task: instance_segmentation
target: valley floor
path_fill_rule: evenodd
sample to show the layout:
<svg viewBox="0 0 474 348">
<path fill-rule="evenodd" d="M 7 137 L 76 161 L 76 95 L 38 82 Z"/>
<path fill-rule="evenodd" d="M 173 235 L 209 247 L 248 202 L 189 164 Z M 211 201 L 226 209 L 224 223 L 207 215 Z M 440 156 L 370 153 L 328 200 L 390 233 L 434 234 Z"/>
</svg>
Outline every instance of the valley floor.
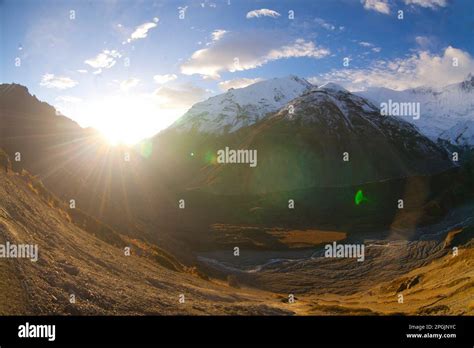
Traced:
<svg viewBox="0 0 474 348">
<path fill-rule="evenodd" d="M 396 254 L 374 248 L 365 269 L 355 271 L 341 263 L 293 263 L 282 268 L 270 268 L 252 278 L 226 282 L 201 276 L 197 272 L 172 270 L 147 257 L 139 256 L 132 247 L 131 256 L 126 256 L 123 249 L 105 242 L 71 222 L 67 212 L 50 204 L 34 191 L 16 174 L 0 173 L 0 243 L 38 244 L 40 257 L 36 263 L 26 259 L 0 259 L 0 315 L 30 314 L 35 315 L 222 315 L 315 315 L 434 314 L 474 315 L 474 253 L 472 243 L 460 248 L 458 256 L 453 257 L 447 250 L 448 245 L 426 242 L 422 248 L 407 244 L 401 245 L 397 253 L 405 249 L 405 254 Z M 292 292 L 297 300 L 290 304 L 287 297 Z M 389 267 L 396 255 L 399 261 L 395 266 Z M 397 302 L 400 292 L 404 297 L 403 303 Z M 70 303 L 71 295 L 75 295 L 76 303 Z M 184 295 L 185 302 L 180 304 L 180 295 Z M 411 266 L 404 267 L 405 262 Z"/>
</svg>

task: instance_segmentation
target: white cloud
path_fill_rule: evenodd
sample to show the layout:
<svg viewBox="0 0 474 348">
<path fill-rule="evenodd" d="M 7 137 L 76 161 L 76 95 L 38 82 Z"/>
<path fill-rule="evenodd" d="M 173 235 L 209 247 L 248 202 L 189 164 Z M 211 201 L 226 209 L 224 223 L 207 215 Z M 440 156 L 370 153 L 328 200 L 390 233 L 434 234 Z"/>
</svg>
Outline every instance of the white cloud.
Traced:
<svg viewBox="0 0 474 348">
<path fill-rule="evenodd" d="M 173 74 L 166 74 L 162 75 L 155 75 L 153 78 L 156 83 L 161 84 L 166 84 L 166 83 L 177 79 L 177 75 Z"/>
<path fill-rule="evenodd" d="M 155 17 L 156 21 L 157 22 L 150 22 L 144 23 L 136 27 L 136 28 L 127 41 L 128 42 L 139 39 L 143 39 L 147 37 L 149 30 L 157 26 L 158 18 Z"/>
<path fill-rule="evenodd" d="M 184 110 L 190 107 L 197 102 L 202 101 L 208 92 L 204 89 L 188 83 L 173 88 L 164 86 L 157 89 L 154 94 L 161 108 L 170 109 L 180 109 Z"/>
<path fill-rule="evenodd" d="M 328 23 L 328 22 L 321 18 L 316 18 L 314 19 L 315 23 L 316 23 L 323 28 L 330 31 L 333 31 L 337 28 L 332 24 Z"/>
<path fill-rule="evenodd" d="M 390 8 L 387 0 L 361 0 L 361 2 L 364 6 L 365 9 L 374 11 L 385 14 L 390 14 Z"/>
<path fill-rule="evenodd" d="M 447 5 L 447 1 L 445 0 L 404 0 L 405 4 L 410 5 L 417 5 L 426 8 L 436 9 L 440 7 L 446 7 Z"/>
<path fill-rule="evenodd" d="M 320 47 L 316 47 L 314 43 L 303 39 L 296 39 L 293 43 L 283 46 L 277 49 L 274 49 L 265 57 L 266 61 L 281 59 L 283 58 L 298 57 L 321 58 L 330 54 L 329 49 L 324 48 Z"/>
<path fill-rule="evenodd" d="M 88 59 L 83 63 L 87 64 L 96 69 L 105 69 L 110 68 L 115 65 L 116 61 L 116 59 L 121 57 L 121 55 L 118 51 L 114 50 L 103 50 L 103 51 L 96 56 L 96 57 Z"/>
<path fill-rule="evenodd" d="M 218 84 L 220 89 L 224 91 L 226 91 L 230 89 L 231 88 L 243 88 L 253 84 L 260 81 L 261 81 L 265 80 L 261 78 L 238 78 L 236 79 L 223 81 Z"/>
<path fill-rule="evenodd" d="M 263 65 L 270 61 L 286 58 L 297 57 L 308 57 L 317 59 L 329 55 L 330 51 L 324 47 L 316 46 L 313 42 L 302 39 L 290 39 L 284 35 L 276 35 L 275 32 L 255 31 L 239 33 L 232 32 L 227 34 L 219 40 L 214 42 L 207 48 L 195 51 L 189 60 L 180 66 L 181 72 L 187 75 L 198 74 L 212 78 L 219 78 L 220 71 L 229 71 L 231 72 L 252 69 Z"/>
<path fill-rule="evenodd" d="M 382 50 L 381 49 L 380 47 L 374 47 L 376 46 L 372 43 L 364 41 L 359 41 L 358 44 L 363 47 L 370 48 L 370 50 L 376 53 L 378 53 Z"/>
<path fill-rule="evenodd" d="M 360 41 L 359 44 L 360 45 L 364 47 L 372 47 L 375 46 L 371 43 L 363 41 Z"/>
<path fill-rule="evenodd" d="M 77 85 L 79 83 L 78 82 L 68 77 L 62 76 L 56 76 L 53 74 L 48 73 L 43 75 L 40 84 L 41 86 L 49 88 L 66 89 L 71 88 Z"/>
<path fill-rule="evenodd" d="M 254 10 L 247 13 L 246 18 L 251 19 L 249 18 L 254 18 L 265 17 L 263 16 L 269 17 L 276 18 L 280 16 L 281 15 L 277 12 L 273 10 L 267 9 L 261 9 L 257 10 Z"/>
<path fill-rule="evenodd" d="M 203 8 L 207 7 L 205 6 L 207 5 L 208 7 L 215 8 L 217 7 L 216 3 L 210 2 L 206 0 L 205 2 L 200 3 L 200 6 Z"/>
<path fill-rule="evenodd" d="M 426 86 L 439 87 L 462 81 L 470 72 L 474 72 L 474 59 L 468 53 L 456 48 L 449 46 L 439 56 L 426 51 L 420 51 L 406 58 L 400 58 L 389 61 L 378 61 L 368 68 L 360 69 L 350 69 L 334 70 L 325 74 L 310 78 L 310 82 L 319 85 L 326 82 L 335 82 L 342 85 L 351 91 L 362 90 L 368 87 L 383 87 L 400 90 L 422 86 Z M 453 66 L 453 59 L 457 59 L 458 67 Z"/>
<path fill-rule="evenodd" d="M 128 38 L 124 41 L 121 43 L 124 45 L 131 42 L 139 39 L 143 39 L 147 37 L 150 30 L 156 27 L 157 27 L 157 23 L 159 22 L 159 18 L 158 17 L 154 17 L 152 21 L 144 23 L 136 27 L 135 28 Z M 129 34 L 130 30 L 129 29 L 125 29 L 122 25 L 119 27 L 122 35 L 123 35 L 128 32 Z M 128 36 L 128 33 L 127 35 L 124 36 Z"/>
<path fill-rule="evenodd" d="M 82 74 L 84 74 L 88 72 L 86 69 L 79 69 L 76 71 Z"/>
<path fill-rule="evenodd" d="M 125 91 L 127 91 L 132 88 L 137 86 L 140 81 L 139 79 L 135 78 L 130 78 L 126 80 L 125 80 L 120 83 L 120 88 Z"/>
<path fill-rule="evenodd" d="M 213 30 L 212 37 L 212 41 L 217 41 L 221 39 L 227 32 L 226 30 L 219 29 L 214 31 Z"/>
<path fill-rule="evenodd" d="M 422 49 L 426 49 L 432 46 L 432 41 L 429 37 L 423 36 L 417 36 L 415 37 L 415 41 Z"/>
</svg>

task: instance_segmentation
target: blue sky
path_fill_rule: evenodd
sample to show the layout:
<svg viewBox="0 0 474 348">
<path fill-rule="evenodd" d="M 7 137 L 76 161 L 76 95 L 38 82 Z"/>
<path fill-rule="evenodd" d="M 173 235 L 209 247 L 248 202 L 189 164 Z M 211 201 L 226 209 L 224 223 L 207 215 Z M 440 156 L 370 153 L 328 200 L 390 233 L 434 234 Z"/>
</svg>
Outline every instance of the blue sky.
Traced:
<svg viewBox="0 0 474 348">
<path fill-rule="evenodd" d="M 194 103 L 233 87 L 242 87 L 255 81 L 294 74 L 318 84 L 334 80 L 352 91 L 374 86 L 402 89 L 424 85 L 444 85 L 460 81 L 470 72 L 474 72 L 474 0 L 312 0 L 304 1 L 212 0 L 120 1 L 0 0 L 0 81 L 24 84 L 32 92 L 84 126 L 93 126 L 119 141 L 133 142 L 144 136 L 150 136 L 170 124 Z M 344 58 L 348 58 L 349 66 L 343 66 Z M 403 11 L 403 19 L 399 19 L 399 10 Z"/>
</svg>

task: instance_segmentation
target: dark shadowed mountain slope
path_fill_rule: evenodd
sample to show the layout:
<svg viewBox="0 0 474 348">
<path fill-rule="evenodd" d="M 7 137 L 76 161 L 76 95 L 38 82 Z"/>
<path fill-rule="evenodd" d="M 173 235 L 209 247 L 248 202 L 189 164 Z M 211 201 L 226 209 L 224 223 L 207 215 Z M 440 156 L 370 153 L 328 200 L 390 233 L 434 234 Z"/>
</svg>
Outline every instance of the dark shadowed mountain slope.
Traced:
<svg viewBox="0 0 474 348">
<path fill-rule="evenodd" d="M 447 212 L 457 201 L 455 196 L 466 177 L 458 175 L 445 150 L 418 132 L 414 126 L 398 118 L 382 116 L 371 103 L 333 84 L 329 84 L 319 88 L 314 88 L 288 103 L 278 111 L 267 115 L 257 123 L 226 134 L 202 132 L 192 128 L 188 131 L 170 129 L 159 134 L 153 140 L 154 151 L 150 164 L 156 172 L 167 173 L 164 177 L 178 199 L 186 200 L 186 208 L 175 214 L 168 214 L 166 219 L 180 225 L 187 225 L 188 235 L 196 236 L 194 247 L 205 243 L 205 237 L 212 223 L 255 224 L 266 227 L 279 226 L 302 229 L 315 227 L 348 232 L 359 231 L 378 231 L 395 223 L 408 226 L 408 235 L 413 227 L 432 222 Z M 252 168 L 249 164 L 218 163 L 218 150 L 229 149 L 257 150 L 257 166 Z M 250 239 L 245 236 L 239 240 L 247 246 L 279 245 L 263 238 Z M 407 214 L 400 216 L 397 201 L 403 198 Z M 355 200 L 358 190 L 364 195 L 358 204 Z M 289 209 L 289 200 L 294 200 L 295 208 Z M 345 151 L 350 158 L 344 162 Z"/>
<path fill-rule="evenodd" d="M 109 146 L 97 131 L 83 128 L 65 116 L 57 115 L 55 109 L 46 103 L 40 101 L 29 93 L 27 88 L 16 84 L 2 84 L 0 88 L 0 145 L 8 154 L 16 171 L 27 170 L 41 180 L 61 201 L 69 203 L 73 200 L 76 207 L 105 222 L 126 235 L 151 240 L 162 245 L 175 243 L 170 240 L 171 233 L 157 233 L 157 213 L 160 209 L 157 204 L 167 205 L 174 196 L 168 193 L 166 186 L 157 178 L 156 174 L 146 170 L 145 165 L 146 158 L 133 149 L 122 146 Z M 20 161 L 15 160 L 17 155 L 21 156 Z"/>
<path fill-rule="evenodd" d="M 160 157 L 182 159 L 182 176 L 192 172 L 187 183 L 188 187 L 196 187 L 220 194 L 254 194 L 320 187 L 348 186 L 419 175 L 430 175 L 448 170 L 453 167 L 445 151 L 416 130 L 414 126 L 398 118 L 384 116 L 368 101 L 333 85 L 315 88 L 290 102 L 277 112 L 268 115 L 256 124 L 242 128 L 230 134 L 220 135 L 192 132 L 186 137 L 171 130 L 155 140 L 160 148 L 168 142 L 173 145 L 168 156 Z M 246 164 L 223 164 L 218 161 L 218 151 L 227 148 L 232 149 L 257 150 L 257 165 L 253 168 Z M 348 161 L 343 161 L 346 152 Z"/>
</svg>

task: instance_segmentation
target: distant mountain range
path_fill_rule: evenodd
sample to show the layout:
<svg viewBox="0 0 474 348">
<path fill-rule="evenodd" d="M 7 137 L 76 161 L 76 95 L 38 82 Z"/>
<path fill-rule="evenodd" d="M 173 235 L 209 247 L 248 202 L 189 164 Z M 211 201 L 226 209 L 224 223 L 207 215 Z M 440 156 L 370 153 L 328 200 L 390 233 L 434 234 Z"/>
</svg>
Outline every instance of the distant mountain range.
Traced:
<svg viewBox="0 0 474 348">
<path fill-rule="evenodd" d="M 416 128 L 402 117 L 381 116 L 378 108 L 366 99 L 351 93 L 336 84 L 330 83 L 318 88 L 303 79 L 292 76 L 286 78 L 266 80 L 244 88 L 229 91 L 194 106 L 173 126 L 166 132 L 177 132 L 176 137 L 182 137 L 187 131 L 196 134 L 185 141 L 197 156 L 207 156 L 208 162 L 202 162 L 204 168 L 193 175 L 194 186 L 205 186 L 217 192 L 250 193 L 278 191 L 318 187 L 351 185 L 416 175 L 428 175 L 444 171 L 453 166 L 445 150 L 418 132 Z M 228 166 L 209 162 L 209 156 L 226 147 L 237 149 L 256 149 L 261 159 L 257 167 L 251 170 L 243 166 Z M 348 153 L 348 161 L 343 160 L 343 153 Z"/>
<path fill-rule="evenodd" d="M 302 78 L 294 76 L 282 77 L 258 82 L 244 88 L 233 89 L 192 106 L 190 110 L 169 128 L 183 131 L 193 130 L 205 133 L 220 134 L 232 133 L 243 127 L 251 126 L 264 118 L 270 113 L 275 112 L 306 92 L 317 87 Z M 416 126 L 420 132 L 434 141 L 438 139 L 444 139 L 455 145 L 474 146 L 474 77 L 470 74 L 464 81 L 441 88 L 421 87 L 400 91 L 377 87 L 353 93 L 370 101 L 378 108 L 381 104 L 390 100 L 394 102 L 413 102 L 420 103 L 421 114 L 419 119 L 414 120 L 410 117 L 400 117 Z M 340 89 L 341 87 L 333 83 L 329 83 L 319 88 L 326 89 Z"/>
<path fill-rule="evenodd" d="M 420 103 L 421 113 L 420 119 L 416 120 L 407 116 L 406 120 L 412 123 L 424 134 L 433 140 L 442 139 L 446 140 L 455 145 L 474 146 L 474 76 L 470 73 L 465 80 L 459 83 L 449 85 L 442 88 L 436 88 L 422 87 L 398 91 L 385 88 L 370 88 L 365 91 L 355 93 L 370 100 L 375 104 L 379 105 L 390 100 L 397 102 L 416 102 Z"/>
</svg>

